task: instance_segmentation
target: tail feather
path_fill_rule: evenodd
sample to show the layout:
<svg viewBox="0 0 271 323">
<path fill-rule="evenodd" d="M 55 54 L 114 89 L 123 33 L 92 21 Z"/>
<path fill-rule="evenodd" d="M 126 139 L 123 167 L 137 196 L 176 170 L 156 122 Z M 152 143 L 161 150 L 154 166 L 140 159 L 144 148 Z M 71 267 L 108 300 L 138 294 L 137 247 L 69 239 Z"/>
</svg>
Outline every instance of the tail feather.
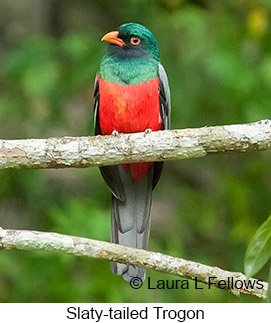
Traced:
<svg viewBox="0 0 271 323">
<path fill-rule="evenodd" d="M 112 195 L 111 224 L 111 242 L 139 249 L 147 249 L 150 230 L 150 216 L 152 187 L 152 178 L 153 170 L 151 167 L 139 183 L 135 183 L 132 179 L 131 173 L 129 170 L 125 171 L 120 166 L 120 175 L 123 185 L 125 198 L 123 202 Z M 118 263 L 112 263 L 112 270 L 114 274 L 122 275 L 125 280 L 130 281 L 134 277 L 139 277 L 143 282 L 145 278 L 145 269 Z"/>
</svg>

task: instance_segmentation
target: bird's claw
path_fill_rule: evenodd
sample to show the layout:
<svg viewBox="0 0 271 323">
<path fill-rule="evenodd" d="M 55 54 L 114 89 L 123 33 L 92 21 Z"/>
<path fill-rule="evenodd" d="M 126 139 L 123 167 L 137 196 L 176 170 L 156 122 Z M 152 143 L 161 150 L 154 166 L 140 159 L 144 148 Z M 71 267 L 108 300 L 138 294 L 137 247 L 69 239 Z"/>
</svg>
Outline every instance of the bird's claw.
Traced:
<svg viewBox="0 0 271 323">
<path fill-rule="evenodd" d="M 113 130 L 111 134 L 111 135 L 119 138 L 120 137 L 120 133 L 118 131 L 114 130 Z"/>
<path fill-rule="evenodd" d="M 148 130 L 147 128 L 144 132 L 144 136 L 145 136 L 151 133 L 152 131 L 152 130 L 148 128 Z"/>
</svg>

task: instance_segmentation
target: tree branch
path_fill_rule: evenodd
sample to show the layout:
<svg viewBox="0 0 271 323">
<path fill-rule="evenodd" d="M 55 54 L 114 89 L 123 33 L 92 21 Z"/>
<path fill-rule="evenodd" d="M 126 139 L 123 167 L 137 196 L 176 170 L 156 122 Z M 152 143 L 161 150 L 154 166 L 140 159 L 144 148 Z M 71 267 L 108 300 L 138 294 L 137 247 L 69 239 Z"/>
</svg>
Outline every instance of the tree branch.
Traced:
<svg viewBox="0 0 271 323">
<path fill-rule="evenodd" d="M 53 233 L 47 233 L 34 231 L 18 230 L 5 230 L 0 227 L 0 249 L 9 249 L 14 248 L 24 250 L 37 250 L 58 252 L 72 254 L 79 256 L 104 259 L 142 267 L 165 273 L 175 275 L 186 279 L 195 280 L 207 284 L 210 277 L 216 277 L 210 281 L 216 284 L 214 286 L 219 288 L 219 282 L 231 280 L 237 287 L 231 285 L 228 290 L 235 295 L 244 294 L 252 295 L 264 299 L 266 298 L 268 286 L 267 282 L 262 282 L 263 288 L 257 290 L 256 279 L 250 279 L 251 284 L 255 283 L 254 288 L 239 288 L 240 282 L 248 280 L 244 274 L 237 272 L 232 272 L 223 270 L 217 267 L 213 267 L 190 261 L 158 253 L 126 247 L 121 245 L 84 238 Z"/>
<path fill-rule="evenodd" d="M 231 152 L 242 152 L 271 149 L 271 120 L 263 120 L 258 122 L 248 124 L 208 127 L 193 129 L 174 130 L 160 131 L 148 133 L 122 134 L 114 136 L 70 137 L 42 139 L 10 140 L 0 140 L 0 169 L 13 168 L 54 168 L 75 167 L 80 168 L 92 166 L 115 165 L 113 164 L 149 161 L 160 161 L 189 158 L 203 157 L 209 154 Z"/>
<path fill-rule="evenodd" d="M 70 137 L 42 139 L 10 140 L 0 140 L 0 169 L 15 168 L 54 168 L 75 167 L 80 168 L 92 166 L 114 165 L 114 164 L 149 161 L 160 161 L 178 159 L 202 157 L 214 153 L 258 151 L 271 149 L 271 120 L 263 120 L 255 123 L 248 124 L 208 127 L 194 129 L 172 130 L 147 133 L 123 134 L 116 136 Z M 216 267 L 212 267 L 186 260 L 148 251 L 135 249 L 115 244 L 83 238 L 57 234 L 32 231 L 12 230 L 5 230 L 0 228 L 0 249 L 7 249 L 11 248 L 62 252 L 95 258 L 100 258 L 143 267 L 208 284 L 209 277 L 216 277 L 211 280 L 218 288 L 221 281 L 227 281 L 232 278 L 233 285 L 228 288 L 235 296 L 241 293 L 253 295 L 265 299 L 266 297 L 268 284 L 263 282 L 263 289 L 257 289 L 256 279 L 250 279 L 252 285 L 248 288 L 237 286 L 242 282 L 246 281 L 246 277 L 242 273 L 226 271 Z M 251 287 L 254 282 L 256 286 Z"/>
</svg>

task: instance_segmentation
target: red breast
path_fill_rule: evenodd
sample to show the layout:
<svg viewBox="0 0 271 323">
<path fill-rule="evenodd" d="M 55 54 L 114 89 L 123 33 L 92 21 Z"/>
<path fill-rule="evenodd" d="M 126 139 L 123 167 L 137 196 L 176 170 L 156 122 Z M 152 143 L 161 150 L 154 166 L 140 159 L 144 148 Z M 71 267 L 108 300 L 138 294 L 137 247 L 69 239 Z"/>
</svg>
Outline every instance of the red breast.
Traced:
<svg viewBox="0 0 271 323">
<path fill-rule="evenodd" d="M 159 77 L 148 82 L 143 82 L 138 85 L 122 85 L 105 81 L 98 76 L 100 98 L 99 105 L 99 118 L 101 130 L 103 135 L 109 135 L 115 130 L 121 133 L 127 133 L 142 132 L 148 129 L 155 131 L 163 129 L 160 115 L 159 94 Z M 138 164 L 122 165 L 125 170 L 130 166 L 133 177 L 136 182 L 139 182 L 142 177 L 153 163 L 136 163 Z"/>
</svg>

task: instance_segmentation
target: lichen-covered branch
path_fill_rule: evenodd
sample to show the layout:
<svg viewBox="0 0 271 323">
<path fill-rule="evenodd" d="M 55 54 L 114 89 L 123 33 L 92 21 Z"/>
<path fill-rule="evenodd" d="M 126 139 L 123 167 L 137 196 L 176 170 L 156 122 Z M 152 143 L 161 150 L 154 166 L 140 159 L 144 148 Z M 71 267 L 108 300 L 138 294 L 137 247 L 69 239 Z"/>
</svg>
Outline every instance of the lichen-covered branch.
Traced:
<svg viewBox="0 0 271 323">
<path fill-rule="evenodd" d="M 73 254 L 79 256 L 84 256 L 94 258 L 99 258 L 143 267 L 157 271 L 174 275 L 206 284 L 211 280 L 213 286 L 223 288 L 224 284 L 223 281 L 229 282 L 229 291 L 236 295 L 243 294 L 247 294 L 256 296 L 265 300 L 267 294 L 268 284 L 263 282 L 259 285 L 255 279 L 250 278 L 250 287 L 245 288 L 243 283 L 247 281 L 246 277 L 243 273 L 226 271 L 217 267 L 213 267 L 159 253 L 136 249 L 106 242 L 79 237 L 58 234 L 56 233 L 47 233 L 34 231 L 16 230 L 5 230 L 0 227 L 0 249 L 7 249 L 14 248 L 24 250 L 36 250 L 49 251 Z M 240 287 L 242 282 L 243 287 Z"/>
<path fill-rule="evenodd" d="M 194 129 L 172 130 L 154 132 L 148 133 L 122 134 L 114 136 L 70 137 L 42 139 L 10 140 L 0 140 L 0 169 L 13 168 L 54 168 L 75 167 L 79 168 L 92 166 L 113 165 L 113 164 L 150 161 L 158 161 L 202 157 L 212 153 L 237 152 L 242 152 L 271 149 L 271 120 L 263 120 L 255 123 L 224 126 L 206 127 Z"/>
</svg>

